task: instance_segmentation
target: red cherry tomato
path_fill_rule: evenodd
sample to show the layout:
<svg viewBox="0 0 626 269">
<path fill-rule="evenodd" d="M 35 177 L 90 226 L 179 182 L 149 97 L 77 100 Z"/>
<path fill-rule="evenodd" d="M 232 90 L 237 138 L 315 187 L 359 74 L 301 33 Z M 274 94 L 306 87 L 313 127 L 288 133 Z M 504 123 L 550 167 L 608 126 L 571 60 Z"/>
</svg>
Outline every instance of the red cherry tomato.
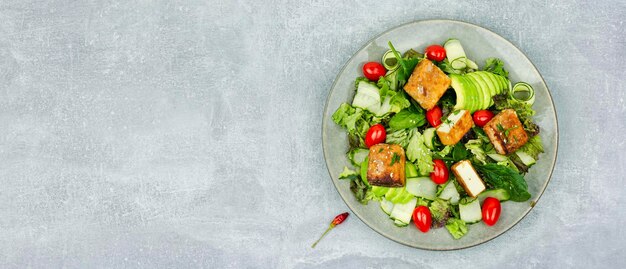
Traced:
<svg viewBox="0 0 626 269">
<path fill-rule="evenodd" d="M 434 127 L 437 127 L 442 123 L 441 120 L 443 114 L 441 109 L 439 106 L 435 106 L 426 112 L 426 118 L 429 124 Z"/>
<path fill-rule="evenodd" d="M 436 61 L 443 61 L 446 57 L 446 53 L 445 48 L 439 45 L 432 45 L 428 47 L 427 47 L 425 51 L 425 53 L 428 59 Z"/>
<path fill-rule="evenodd" d="M 488 110 L 477 110 L 473 115 L 473 120 L 476 125 L 480 127 L 484 127 L 494 116 L 493 112 L 492 112 Z"/>
<path fill-rule="evenodd" d="M 378 79 L 386 74 L 386 70 L 383 65 L 377 62 L 367 62 L 363 67 L 363 72 L 364 76 L 370 80 L 374 81 L 378 81 Z"/>
<path fill-rule="evenodd" d="M 418 229 L 424 233 L 428 232 L 430 228 L 432 223 L 432 219 L 431 214 L 428 207 L 424 206 L 415 207 L 412 218 L 415 225 Z"/>
<path fill-rule="evenodd" d="M 436 160 L 433 160 L 434 166 L 433 170 L 430 174 L 430 177 L 434 183 L 438 184 L 442 184 L 446 182 L 447 181 L 449 176 L 449 172 L 447 167 L 443 160 L 438 159 L 434 159 Z"/>
<path fill-rule="evenodd" d="M 383 125 L 381 124 L 377 124 L 372 126 L 371 126 L 366 135 L 365 139 L 365 143 L 368 148 L 376 144 L 382 143 L 385 142 L 386 138 L 386 131 Z"/>
<path fill-rule="evenodd" d="M 501 212 L 501 205 L 499 200 L 495 198 L 491 197 L 487 197 L 484 201 L 482 207 L 482 217 L 485 224 L 489 226 L 493 226 L 498 220 Z"/>
</svg>

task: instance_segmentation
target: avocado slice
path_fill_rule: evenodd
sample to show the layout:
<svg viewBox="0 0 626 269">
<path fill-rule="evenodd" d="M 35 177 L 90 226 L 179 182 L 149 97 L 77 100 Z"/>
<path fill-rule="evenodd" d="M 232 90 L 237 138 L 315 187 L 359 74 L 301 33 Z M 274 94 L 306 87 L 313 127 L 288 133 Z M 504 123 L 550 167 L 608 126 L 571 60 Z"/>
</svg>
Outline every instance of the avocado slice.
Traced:
<svg viewBox="0 0 626 269">
<path fill-rule="evenodd" d="M 467 94 L 465 90 L 465 86 L 464 85 L 461 81 L 461 75 L 451 74 L 450 73 L 451 85 L 455 92 L 456 96 L 456 104 L 454 108 L 454 110 L 459 110 L 463 109 L 467 107 L 467 97 L 466 99 Z"/>
<path fill-rule="evenodd" d="M 484 93 L 486 93 L 487 99 L 488 99 L 485 108 L 491 107 L 489 106 L 493 105 L 493 101 L 492 97 L 494 96 L 495 92 L 492 92 L 492 91 L 488 83 L 483 79 L 481 75 L 475 73 L 475 72 L 473 73 L 469 73 L 468 76 L 475 80 L 476 83 L 480 86 Z"/>
<path fill-rule="evenodd" d="M 479 75 L 488 86 L 488 87 L 492 97 L 498 94 L 499 93 L 498 88 L 499 88 L 499 84 L 494 83 L 490 75 L 491 73 L 483 71 L 478 71 L 473 73 L 477 75 L 478 77 Z"/>
<path fill-rule="evenodd" d="M 467 94 L 466 97 L 466 109 L 470 111 L 471 112 L 476 111 L 480 104 L 479 105 L 481 98 L 479 95 L 478 90 L 472 82 L 464 76 L 461 76 L 461 81 L 464 85 Z"/>
<path fill-rule="evenodd" d="M 480 97 L 480 106 L 479 104 L 478 110 L 488 108 L 490 103 L 491 98 L 490 97 L 490 91 L 482 81 L 483 80 L 480 81 L 473 76 L 469 76 L 472 74 L 470 73 L 465 77 L 469 80 L 476 86 L 478 92 Z"/>
</svg>

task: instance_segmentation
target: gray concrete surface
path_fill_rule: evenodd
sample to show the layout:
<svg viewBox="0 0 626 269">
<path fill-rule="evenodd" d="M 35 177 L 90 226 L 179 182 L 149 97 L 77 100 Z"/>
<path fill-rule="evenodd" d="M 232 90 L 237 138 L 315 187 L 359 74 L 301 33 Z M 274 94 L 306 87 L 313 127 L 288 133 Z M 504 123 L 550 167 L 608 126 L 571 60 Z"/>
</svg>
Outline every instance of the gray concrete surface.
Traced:
<svg viewBox="0 0 626 269">
<path fill-rule="evenodd" d="M 626 268 L 625 191 L 626 133 L 624 75 L 626 2 L 620 1 L 498 1 L 489 4 L 481 1 L 409 1 L 387 4 L 377 1 L 336 2 L 324 1 L 51 1 L 7 0 L 0 2 L 0 268 L 326 268 Z M 373 36 L 401 23 L 428 18 L 460 19 L 490 28 L 519 46 L 542 72 L 555 98 L 560 126 L 560 153 L 552 182 L 534 210 L 519 225 L 495 240 L 471 249 L 449 252 L 434 252 L 408 248 L 382 237 L 352 217 L 313 250 L 309 247 L 334 215 L 347 210 L 328 177 L 321 150 L 320 124 L 325 99 L 333 79 L 346 60 Z"/>
</svg>

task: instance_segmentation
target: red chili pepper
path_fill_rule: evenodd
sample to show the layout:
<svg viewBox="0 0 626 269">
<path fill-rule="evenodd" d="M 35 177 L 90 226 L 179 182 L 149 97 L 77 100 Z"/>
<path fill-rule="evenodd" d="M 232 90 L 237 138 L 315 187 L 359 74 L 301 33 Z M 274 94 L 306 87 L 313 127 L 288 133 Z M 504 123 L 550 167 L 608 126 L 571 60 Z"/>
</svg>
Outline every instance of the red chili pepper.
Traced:
<svg viewBox="0 0 626 269">
<path fill-rule="evenodd" d="M 345 221 L 349 215 L 348 211 L 338 215 L 334 218 L 329 227 L 322 235 L 312 246 L 313 249 L 325 235 L 332 229 L 337 225 L 338 225 Z"/>
</svg>

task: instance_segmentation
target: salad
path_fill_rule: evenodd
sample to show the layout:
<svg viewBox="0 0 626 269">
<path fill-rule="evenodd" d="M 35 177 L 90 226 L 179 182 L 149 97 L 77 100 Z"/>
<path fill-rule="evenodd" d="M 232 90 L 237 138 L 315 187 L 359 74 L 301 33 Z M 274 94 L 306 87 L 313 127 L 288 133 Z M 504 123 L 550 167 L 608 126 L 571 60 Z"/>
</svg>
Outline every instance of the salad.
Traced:
<svg viewBox="0 0 626 269">
<path fill-rule="evenodd" d="M 350 180 L 350 189 L 361 203 L 378 202 L 382 210 L 397 227 L 406 227 L 413 221 L 416 228 L 425 233 L 432 228 L 446 228 L 454 240 L 462 237 L 476 224 L 482 222 L 490 227 L 497 223 L 505 201 L 524 202 L 531 198 L 524 176 L 536 162 L 543 149 L 539 128 L 532 119 L 535 112 L 532 108 L 535 98 L 533 87 L 525 82 L 511 83 L 502 60 L 489 57 L 482 68 L 467 56 L 459 39 L 450 39 L 443 45 L 431 45 L 421 53 L 413 48 L 400 54 L 389 41 L 389 49 L 379 62 L 368 62 L 363 65 L 363 77 L 355 78 L 355 93 L 352 102 L 341 104 L 332 116 L 333 121 L 347 131 L 350 147 L 346 155 L 352 166 L 345 167 L 338 179 Z"/>
</svg>

